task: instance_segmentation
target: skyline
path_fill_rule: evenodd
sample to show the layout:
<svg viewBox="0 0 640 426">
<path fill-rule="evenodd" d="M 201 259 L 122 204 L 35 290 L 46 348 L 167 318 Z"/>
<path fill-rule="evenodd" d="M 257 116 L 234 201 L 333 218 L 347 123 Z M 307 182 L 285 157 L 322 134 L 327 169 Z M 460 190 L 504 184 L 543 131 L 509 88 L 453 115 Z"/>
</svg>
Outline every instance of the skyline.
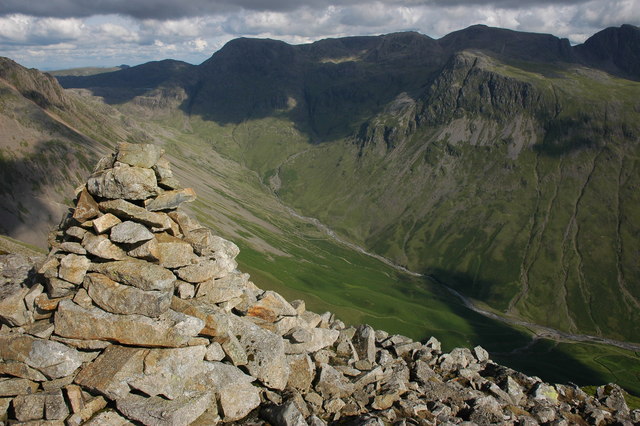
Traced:
<svg viewBox="0 0 640 426">
<path fill-rule="evenodd" d="M 640 26 L 640 0 L 533 0 L 524 5 L 516 0 L 278 0 L 221 0 L 214 2 L 206 0 L 107 0 L 100 2 L 85 0 L 50 0 L 46 2 L 26 2 L 22 0 L 4 0 L 0 5 L 0 56 L 6 56 L 25 66 L 48 70 L 90 66 L 136 65 L 154 60 L 174 59 L 196 64 L 203 62 L 230 40 L 240 37 L 272 38 L 294 44 L 309 43 L 320 39 L 363 35 L 375 35 L 404 31 L 415 31 L 437 38 L 475 24 L 481 24 L 515 30 L 550 34 L 569 39 L 572 44 L 579 44 L 603 28 L 625 24 Z"/>
</svg>

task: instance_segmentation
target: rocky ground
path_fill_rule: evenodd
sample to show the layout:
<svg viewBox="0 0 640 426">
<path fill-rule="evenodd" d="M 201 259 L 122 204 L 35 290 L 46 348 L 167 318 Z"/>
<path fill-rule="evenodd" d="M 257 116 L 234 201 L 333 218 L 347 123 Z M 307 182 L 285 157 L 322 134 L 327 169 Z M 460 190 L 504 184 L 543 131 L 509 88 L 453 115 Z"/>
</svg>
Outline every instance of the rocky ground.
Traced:
<svg viewBox="0 0 640 426">
<path fill-rule="evenodd" d="M 59 425 L 189 425 L 207 425 L 219 423 L 290 425 L 475 424 L 628 424 L 640 423 L 640 410 L 630 411 L 618 385 L 599 387 L 594 398 L 573 385 L 551 385 L 492 362 L 484 348 L 459 348 L 444 354 L 436 338 L 423 343 L 366 326 L 348 327 L 330 313 L 319 314 L 306 310 L 303 300 L 289 302 L 275 292 L 258 289 L 237 267 L 238 246 L 217 236 L 180 210 L 179 206 L 196 198 L 193 190 L 179 187 L 160 148 L 122 143 L 114 155 L 101 160 L 87 184 L 77 190 L 76 205 L 50 239 L 51 250 L 45 259 L 16 254 L 0 255 L 0 424 Z"/>
</svg>

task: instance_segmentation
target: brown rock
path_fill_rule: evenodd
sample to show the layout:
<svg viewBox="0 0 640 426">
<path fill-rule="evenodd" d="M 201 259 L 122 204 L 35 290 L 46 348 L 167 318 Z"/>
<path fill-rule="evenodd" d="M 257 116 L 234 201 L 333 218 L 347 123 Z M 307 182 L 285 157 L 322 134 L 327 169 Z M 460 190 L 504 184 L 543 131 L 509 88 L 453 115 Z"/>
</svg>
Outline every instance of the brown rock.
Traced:
<svg viewBox="0 0 640 426">
<path fill-rule="evenodd" d="M 180 210 L 168 212 L 169 217 L 176 223 L 178 224 L 181 232 L 185 235 L 190 232 L 203 227 L 198 221 L 188 215 L 184 212 Z"/>
<path fill-rule="evenodd" d="M 99 207 L 97 203 L 94 199 L 89 193 L 85 186 L 80 194 L 73 215 L 74 219 L 81 223 L 101 215 Z"/>
<path fill-rule="evenodd" d="M 27 379 L 17 378 L 0 378 L 0 397 L 8 396 L 25 395 L 35 393 L 39 386 L 38 383 L 31 381 Z"/>
<path fill-rule="evenodd" d="M 196 198 L 196 192 L 191 188 L 183 188 L 183 189 L 167 191 L 160 193 L 156 198 L 145 200 L 145 208 L 150 211 L 168 210 L 176 208 L 185 202 L 193 202 Z"/>
<path fill-rule="evenodd" d="M 117 144 L 116 153 L 116 161 L 133 166 L 150 169 L 156 164 L 164 152 L 165 151 L 156 145 L 148 144 L 134 144 L 125 142 L 121 142 Z"/>
<path fill-rule="evenodd" d="M 81 411 L 84 407 L 84 400 L 81 388 L 77 385 L 70 384 L 65 387 L 65 392 L 69 401 L 73 413 L 77 413 Z"/>
<path fill-rule="evenodd" d="M 82 425 L 84 426 L 135 426 L 130 421 L 123 417 L 114 410 L 108 409 L 98 413 L 93 417 L 89 420 Z"/>
<path fill-rule="evenodd" d="M 116 282 L 101 274 L 91 273 L 86 277 L 84 286 L 87 290 L 90 297 L 97 305 L 106 311 L 116 314 L 133 314 L 144 315 L 150 317 L 157 317 L 168 311 L 171 303 L 172 291 L 147 291 L 128 285 L 123 285 Z"/>
<path fill-rule="evenodd" d="M 172 291 L 176 280 L 175 275 L 170 271 L 160 266 L 141 260 L 126 260 L 128 261 L 110 262 L 94 265 L 93 271 L 98 272 L 117 282 L 144 290 Z"/>
<path fill-rule="evenodd" d="M 107 231 L 122 222 L 119 218 L 114 215 L 110 213 L 105 213 L 107 214 L 102 215 L 97 218 L 93 219 L 92 222 L 93 227 L 97 234 L 101 234 Z"/>
<path fill-rule="evenodd" d="M 266 291 L 262 297 L 256 303 L 249 307 L 247 314 L 249 316 L 261 318 L 269 322 L 274 322 L 281 316 L 293 316 L 297 315 L 297 312 L 282 296 L 275 292 L 271 291 Z"/>
<path fill-rule="evenodd" d="M 213 396 L 213 392 L 203 392 L 192 396 L 185 396 L 172 400 L 168 400 L 157 396 L 149 398 L 134 394 L 130 394 L 116 401 L 118 410 L 130 419 L 138 421 L 144 424 L 158 426 L 187 426 L 203 414 L 212 403 Z"/>
<path fill-rule="evenodd" d="M 71 227 L 70 227 L 65 230 L 65 234 L 69 236 L 78 240 L 82 240 L 82 239 L 87 231 L 84 229 L 78 226 L 73 226 Z M 99 210 L 98 209 L 98 214 L 100 214 Z"/>
<path fill-rule="evenodd" d="M 152 227 L 158 231 L 169 229 L 171 225 L 169 217 L 165 213 L 152 212 L 148 211 L 144 208 L 120 199 L 101 202 L 99 205 L 101 210 L 115 215 L 124 220 L 132 220 L 146 225 Z"/>
<path fill-rule="evenodd" d="M 188 345 L 191 339 L 197 335 L 203 327 L 204 323 L 199 319 L 169 310 L 158 318 L 152 319 L 148 317 L 139 315 L 118 315 L 109 313 L 97 308 L 85 309 L 68 300 L 61 302 L 55 316 L 56 333 L 64 337 L 80 339 L 116 341 L 128 345 L 156 347 L 179 347 Z"/>
<path fill-rule="evenodd" d="M 23 300 L 30 290 L 17 283 L 9 282 L 0 286 L 0 320 L 3 322 L 12 326 L 18 326 L 26 324 L 29 320 L 27 309 Z"/>
<path fill-rule="evenodd" d="M 58 298 L 67 296 L 73 293 L 77 286 L 74 284 L 67 281 L 56 278 L 49 278 L 46 282 L 47 292 L 50 297 L 54 298 Z M 39 300 L 42 302 L 49 299 L 45 295 L 41 295 L 35 298 L 36 302 Z M 52 310 L 56 308 L 51 309 L 44 309 L 47 310 Z M 40 296 L 45 296 L 44 298 Z"/>
<path fill-rule="evenodd" d="M 88 269 L 91 262 L 87 257 L 74 254 L 68 254 L 60 260 L 59 278 L 77 285 L 81 284 Z"/>
<path fill-rule="evenodd" d="M 139 245 L 138 245 L 127 252 L 129 256 L 153 262 L 159 261 L 159 249 L 157 240 L 154 238 Z"/>
<path fill-rule="evenodd" d="M 97 396 L 86 402 L 83 409 L 79 412 L 72 415 L 66 421 L 67 426 L 79 426 L 84 423 L 88 420 L 96 413 L 106 407 L 107 402 L 103 396 Z"/>
<path fill-rule="evenodd" d="M 43 374 L 22 362 L 14 361 L 7 361 L 3 362 L 0 362 L 0 375 L 7 375 L 27 379 L 32 381 L 39 382 L 46 381 L 47 379 Z"/>
<path fill-rule="evenodd" d="M 26 395 L 19 395 L 13 400 L 13 404 L 15 416 L 18 421 L 24 422 L 32 420 L 38 420 L 44 418 L 45 393 L 36 393 L 38 394 Z"/>
<path fill-rule="evenodd" d="M 61 390 L 59 389 L 45 393 L 45 420 L 64 420 L 69 414 L 69 409 L 66 404 L 64 397 Z"/>
<path fill-rule="evenodd" d="M 139 223 L 131 221 L 125 221 L 113 227 L 110 233 L 110 238 L 113 242 L 120 243 L 133 244 L 150 240 L 154 238 L 153 234 L 143 225 Z"/>
<path fill-rule="evenodd" d="M 228 267 L 220 262 L 210 259 L 203 259 L 197 263 L 183 267 L 177 270 L 176 273 L 182 280 L 193 283 L 200 283 L 208 280 L 225 277 L 230 271 Z"/>
<path fill-rule="evenodd" d="M 95 235 L 87 231 L 82 241 L 82 245 L 88 252 L 97 257 L 108 260 L 122 260 L 127 258 L 127 254 L 122 249 L 111 242 L 106 235 Z"/>
<path fill-rule="evenodd" d="M 168 268 L 179 268 L 193 263 L 197 258 L 193 251 L 192 247 L 188 242 L 164 233 L 157 235 L 159 259 L 161 265 Z"/>
<path fill-rule="evenodd" d="M 306 393 L 310 388 L 315 376 L 315 366 L 310 357 L 306 354 L 296 354 L 294 355 L 287 355 L 287 361 L 289 365 L 290 373 L 287 384 L 287 388 L 292 388 L 304 393 Z"/>
<path fill-rule="evenodd" d="M 87 365 L 79 372 L 74 381 L 77 384 L 93 392 L 97 392 L 113 399 L 121 398 L 128 394 L 130 390 L 127 382 L 143 375 L 145 356 L 149 353 L 149 349 L 128 347 L 116 345 L 111 345 L 92 363 Z M 83 402 L 78 396 L 76 388 L 68 387 L 67 394 L 72 393 L 74 403 L 72 407 L 75 413 L 82 408 Z"/>
<path fill-rule="evenodd" d="M 113 168 L 100 171 L 95 173 L 90 176 L 87 182 L 87 189 L 92 195 L 110 199 L 143 200 L 156 195 L 158 190 L 156 176 L 152 170 L 138 167 L 122 165 Z"/>
<path fill-rule="evenodd" d="M 76 242 L 67 241 L 60 244 L 60 250 L 63 252 L 71 253 L 81 255 L 85 255 L 87 251 L 83 248 L 81 244 Z"/>
<path fill-rule="evenodd" d="M 175 311 L 201 319 L 204 323 L 204 327 L 200 332 L 202 335 L 214 337 L 227 334 L 231 326 L 229 315 L 223 312 L 218 308 L 204 301 L 196 299 L 192 299 L 184 300 L 173 296 L 171 307 Z"/>
</svg>

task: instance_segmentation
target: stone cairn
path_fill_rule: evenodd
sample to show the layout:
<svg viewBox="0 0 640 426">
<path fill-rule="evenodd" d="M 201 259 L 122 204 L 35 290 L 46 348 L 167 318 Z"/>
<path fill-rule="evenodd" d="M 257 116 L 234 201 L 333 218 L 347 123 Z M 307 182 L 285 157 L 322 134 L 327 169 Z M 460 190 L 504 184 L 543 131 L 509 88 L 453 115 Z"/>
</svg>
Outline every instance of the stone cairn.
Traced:
<svg viewBox="0 0 640 426">
<path fill-rule="evenodd" d="M 189 425 L 209 425 L 219 423 L 290 425 L 472 424 L 631 424 L 640 422 L 640 411 L 629 411 L 620 388 L 613 384 L 600 387 L 593 398 L 574 385 L 550 385 L 492 362 L 484 348 L 459 348 L 445 354 L 434 337 L 423 343 L 366 326 L 348 327 L 330 313 L 319 314 L 306 310 L 303 300 L 289 302 L 275 292 L 260 290 L 237 267 L 238 246 L 215 235 L 179 209 L 180 204 L 196 199 L 193 189 L 180 189 L 160 148 L 150 145 L 119 143 L 116 154 L 102 159 L 85 186 L 78 190 L 76 205 L 50 240 L 51 250 L 34 278 L 31 265 L 12 255 L 2 256 L 0 272 L 0 423 L 39 425 Z"/>
</svg>

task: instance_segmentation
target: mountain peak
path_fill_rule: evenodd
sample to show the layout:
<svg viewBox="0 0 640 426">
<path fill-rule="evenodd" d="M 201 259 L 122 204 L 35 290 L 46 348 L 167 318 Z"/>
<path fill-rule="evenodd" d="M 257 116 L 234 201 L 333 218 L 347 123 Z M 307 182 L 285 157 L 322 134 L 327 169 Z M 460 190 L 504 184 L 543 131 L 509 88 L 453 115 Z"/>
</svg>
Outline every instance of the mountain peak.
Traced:
<svg viewBox="0 0 640 426">
<path fill-rule="evenodd" d="M 640 28 L 629 24 L 625 24 L 619 27 L 613 27 L 607 28 L 595 34 L 586 40 L 584 44 L 580 45 L 575 48 L 583 62 L 597 66 L 606 71 L 636 80 L 640 80 L 640 36 Z"/>
</svg>

